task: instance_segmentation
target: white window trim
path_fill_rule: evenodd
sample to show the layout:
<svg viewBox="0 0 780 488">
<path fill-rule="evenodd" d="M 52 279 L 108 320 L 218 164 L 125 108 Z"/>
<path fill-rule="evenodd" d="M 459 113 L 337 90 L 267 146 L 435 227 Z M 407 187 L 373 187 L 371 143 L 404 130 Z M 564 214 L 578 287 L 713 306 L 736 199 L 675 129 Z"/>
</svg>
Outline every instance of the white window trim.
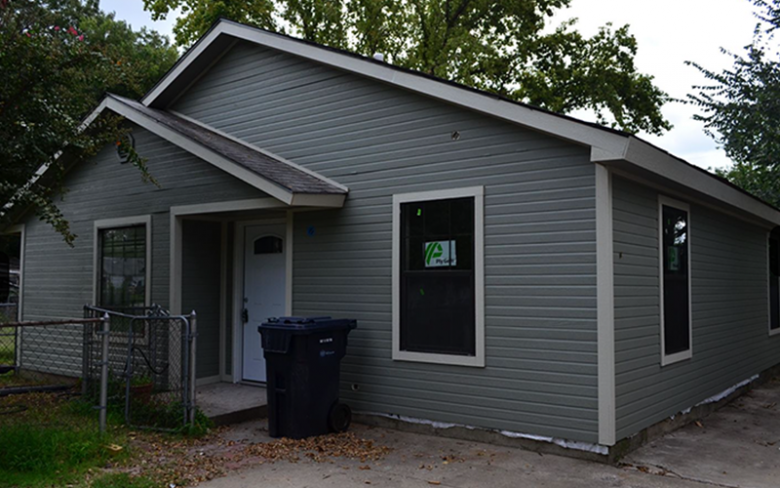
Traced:
<svg viewBox="0 0 780 488">
<path fill-rule="evenodd" d="M 94 221 L 93 242 L 93 291 L 92 300 L 94 306 L 99 306 L 98 302 L 100 274 L 100 253 L 99 231 L 105 229 L 118 228 L 139 225 L 144 225 L 146 230 L 146 267 L 145 278 L 146 282 L 145 295 L 145 306 L 148 307 L 151 303 L 151 297 L 152 241 L 152 215 L 136 216 L 98 220 Z"/>
<path fill-rule="evenodd" d="M 484 294 L 484 186 L 401 194 L 393 195 L 392 250 L 392 359 L 398 361 L 407 361 L 477 367 L 485 367 Z M 475 356 L 464 356 L 443 354 L 412 352 L 400 350 L 400 258 L 401 204 L 410 202 L 440 200 L 457 198 L 474 197 L 474 248 L 475 296 Z"/>
<path fill-rule="evenodd" d="M 768 335 L 771 337 L 780 334 L 780 327 L 772 330 L 772 324 L 771 295 L 770 297 L 771 289 L 771 284 L 770 280 L 772 279 L 771 272 L 769 267 L 770 259 L 770 246 L 771 232 L 767 232 L 766 244 L 767 248 L 767 265 L 766 269 L 767 275 L 767 281 L 766 288 L 767 292 L 768 330 Z M 778 292 L 780 295 L 780 286 Z"/>
<path fill-rule="evenodd" d="M 659 271 L 659 301 L 661 360 L 661 365 L 665 366 L 692 358 L 693 344 L 692 295 L 692 284 L 691 265 L 692 259 L 691 248 L 692 230 L 690 205 L 659 194 L 658 199 L 658 237 Z M 685 211 L 687 215 L 687 242 L 688 292 L 689 348 L 684 351 L 668 355 L 665 351 L 664 292 L 664 281 L 663 273 L 664 269 L 663 246 L 663 205 Z"/>
</svg>

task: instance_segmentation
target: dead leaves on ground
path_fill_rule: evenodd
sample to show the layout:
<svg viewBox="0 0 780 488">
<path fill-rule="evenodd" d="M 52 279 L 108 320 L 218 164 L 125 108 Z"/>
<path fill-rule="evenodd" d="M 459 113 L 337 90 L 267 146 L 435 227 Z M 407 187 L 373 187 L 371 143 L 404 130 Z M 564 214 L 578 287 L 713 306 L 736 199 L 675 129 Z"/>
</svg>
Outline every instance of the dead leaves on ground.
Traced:
<svg viewBox="0 0 780 488">
<path fill-rule="evenodd" d="M 164 486 L 193 486 L 244 466 L 283 461 L 294 463 L 306 459 L 319 463 L 332 462 L 334 458 L 356 460 L 362 463 L 381 460 L 390 452 L 390 448 L 378 444 L 374 441 L 358 437 L 351 433 L 341 433 L 296 440 L 284 438 L 265 443 L 248 443 L 224 440 L 218 435 L 211 435 L 198 441 L 166 439 L 162 436 L 146 436 L 135 439 L 136 448 L 145 454 L 133 461 L 134 467 L 128 466 L 128 470 L 164 482 Z M 369 465 L 361 465 L 360 470 L 371 470 Z"/>
</svg>

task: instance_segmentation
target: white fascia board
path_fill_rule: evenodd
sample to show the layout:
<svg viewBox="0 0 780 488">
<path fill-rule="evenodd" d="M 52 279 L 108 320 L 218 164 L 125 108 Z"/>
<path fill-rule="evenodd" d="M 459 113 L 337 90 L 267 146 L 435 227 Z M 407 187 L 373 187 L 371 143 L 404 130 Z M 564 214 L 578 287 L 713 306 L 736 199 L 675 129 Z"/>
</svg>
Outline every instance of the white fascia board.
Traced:
<svg viewBox="0 0 780 488">
<path fill-rule="evenodd" d="M 134 110 L 121 102 L 108 98 L 107 108 L 123 116 L 127 119 L 149 130 L 158 136 L 214 165 L 220 169 L 289 205 L 293 199 L 294 193 L 281 187 L 240 166 L 221 155 L 195 142 L 149 117 Z"/>
<path fill-rule="evenodd" d="M 348 71 L 450 103 L 493 116 L 584 145 L 598 147 L 612 154 L 620 154 L 624 148 L 626 136 L 600 129 L 574 119 L 519 105 L 488 94 L 470 90 L 379 63 L 312 45 L 290 38 L 231 22 L 222 21 L 179 61 L 178 65 L 151 91 L 140 102 L 149 107 L 187 68 L 203 52 L 221 35 L 227 35 L 339 69 Z"/>
<path fill-rule="evenodd" d="M 714 177 L 686 163 L 642 140 L 631 136 L 623 158 L 612 158 L 609 154 L 592 151 L 591 158 L 593 162 L 601 162 L 606 164 L 610 162 L 625 161 L 636 167 L 676 182 L 693 190 L 710 196 L 720 201 L 756 216 L 775 225 L 780 225 L 780 212 L 721 181 Z"/>
<path fill-rule="evenodd" d="M 346 194 L 313 194 L 295 193 L 289 205 L 299 207 L 342 208 L 346 198 Z"/>
</svg>

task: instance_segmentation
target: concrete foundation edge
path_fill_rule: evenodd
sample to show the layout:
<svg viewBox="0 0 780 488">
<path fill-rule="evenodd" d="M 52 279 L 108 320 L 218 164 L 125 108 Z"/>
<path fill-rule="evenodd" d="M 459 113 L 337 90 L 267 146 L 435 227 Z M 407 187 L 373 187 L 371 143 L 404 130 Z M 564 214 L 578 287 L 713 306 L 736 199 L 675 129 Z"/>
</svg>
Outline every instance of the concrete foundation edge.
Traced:
<svg viewBox="0 0 780 488">
<path fill-rule="evenodd" d="M 720 400 L 694 406 L 684 413 L 680 413 L 646 428 L 635 434 L 619 441 L 613 446 L 606 446 L 609 453 L 603 454 L 583 450 L 566 448 L 550 442 L 518 437 L 510 437 L 498 431 L 474 427 L 456 426 L 441 427 L 431 423 L 411 422 L 389 416 L 362 412 L 355 412 L 353 421 L 366 425 L 392 429 L 425 435 L 431 435 L 490 444 L 498 446 L 518 448 L 542 454 L 550 454 L 610 464 L 618 464 L 623 457 L 638 448 L 653 440 L 706 417 L 752 389 L 780 375 L 780 363 L 760 373 L 757 379 L 736 389 Z"/>
</svg>

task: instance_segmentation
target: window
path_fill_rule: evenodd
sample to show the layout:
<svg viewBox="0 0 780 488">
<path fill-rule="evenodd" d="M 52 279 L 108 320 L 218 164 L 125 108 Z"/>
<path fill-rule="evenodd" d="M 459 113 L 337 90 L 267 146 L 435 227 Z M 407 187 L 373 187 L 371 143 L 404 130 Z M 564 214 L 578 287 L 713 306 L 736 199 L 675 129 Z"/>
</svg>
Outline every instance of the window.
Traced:
<svg viewBox="0 0 780 488">
<path fill-rule="evenodd" d="M 147 306 L 149 302 L 150 252 L 150 216 L 95 221 L 95 269 L 96 275 L 95 302 L 98 306 L 111 309 L 117 309 Z"/>
<path fill-rule="evenodd" d="M 275 236 L 264 236 L 254 241 L 254 254 L 282 254 L 284 248 L 282 239 Z"/>
<path fill-rule="evenodd" d="M 399 195 L 394 196 L 393 323 L 393 359 L 476 366 L 484 366 L 483 257 L 483 189 L 477 188 Z"/>
<path fill-rule="evenodd" d="M 659 238 L 661 314 L 661 334 L 662 364 L 664 365 L 690 358 L 692 354 L 692 346 L 690 268 L 690 242 L 691 234 L 689 208 L 687 204 L 661 197 L 659 203 L 660 234 Z"/>
<path fill-rule="evenodd" d="M 769 284 L 768 288 L 769 298 L 769 333 L 772 335 L 780 333 L 780 260 L 778 254 L 780 251 L 780 238 L 776 230 L 769 235 L 768 248 L 768 272 Z"/>
<path fill-rule="evenodd" d="M 130 133 L 124 135 L 121 139 L 116 142 L 117 157 L 120 163 L 123 164 L 129 161 L 131 154 L 135 147 L 135 139 Z"/>
</svg>

